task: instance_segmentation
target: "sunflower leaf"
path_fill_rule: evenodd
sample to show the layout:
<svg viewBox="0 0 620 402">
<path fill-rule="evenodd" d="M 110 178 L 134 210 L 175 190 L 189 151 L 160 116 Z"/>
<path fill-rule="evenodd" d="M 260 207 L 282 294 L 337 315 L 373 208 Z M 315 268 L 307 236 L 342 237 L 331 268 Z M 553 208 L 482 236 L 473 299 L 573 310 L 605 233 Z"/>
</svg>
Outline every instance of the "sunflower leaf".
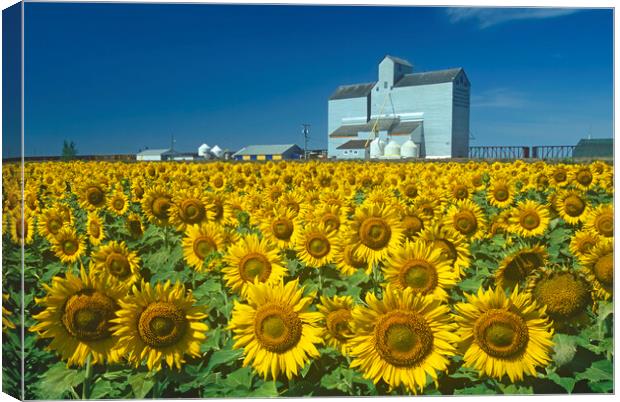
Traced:
<svg viewBox="0 0 620 402">
<path fill-rule="evenodd" d="M 209 371 L 219 365 L 226 363 L 232 362 L 240 358 L 243 353 L 243 349 L 221 349 L 223 350 L 218 350 L 214 352 L 209 361 L 206 367 L 206 371 Z"/>
<path fill-rule="evenodd" d="M 82 383 L 84 379 L 84 370 L 68 369 L 65 363 L 59 362 L 48 369 L 41 378 L 38 387 L 38 394 L 40 399 L 63 399 L 63 396 L 73 387 L 75 387 Z"/>
<path fill-rule="evenodd" d="M 561 367 L 566 364 L 573 360 L 576 352 L 577 339 L 573 336 L 571 336 L 559 333 L 556 333 L 553 338 L 554 346 L 553 345 L 554 353 L 552 358 L 555 363 L 557 367 Z"/>
<path fill-rule="evenodd" d="M 577 381 L 584 379 L 591 383 L 601 382 L 606 381 L 613 381 L 613 365 L 611 361 L 606 359 L 594 362 L 588 369 L 581 373 L 577 373 L 575 377 Z"/>
<path fill-rule="evenodd" d="M 155 384 L 155 380 L 149 375 L 150 373 L 140 372 L 133 375 L 129 376 L 127 380 L 131 387 L 134 395 L 136 399 L 143 399 L 148 394 Z"/>
</svg>

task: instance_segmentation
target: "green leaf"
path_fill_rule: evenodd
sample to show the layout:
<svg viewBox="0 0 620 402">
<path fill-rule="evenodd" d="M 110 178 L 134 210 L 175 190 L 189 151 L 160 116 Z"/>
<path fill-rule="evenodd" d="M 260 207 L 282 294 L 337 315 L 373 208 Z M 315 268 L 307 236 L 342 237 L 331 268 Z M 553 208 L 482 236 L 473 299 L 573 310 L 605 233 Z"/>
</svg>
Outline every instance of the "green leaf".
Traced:
<svg viewBox="0 0 620 402">
<path fill-rule="evenodd" d="M 589 386 L 592 391 L 599 393 L 609 393 L 613 392 L 613 381 L 600 381 L 602 382 L 589 383 Z"/>
<path fill-rule="evenodd" d="M 575 377 L 577 381 L 584 379 L 591 383 L 607 381 L 613 381 L 613 366 L 611 361 L 605 359 L 605 360 L 596 361 L 587 369 L 581 373 L 577 373 L 576 377 Z"/>
<path fill-rule="evenodd" d="M 259 387 L 255 390 L 248 394 L 247 396 L 252 397 L 277 397 L 278 393 L 275 381 L 271 381 L 269 382 L 265 382 Z"/>
<path fill-rule="evenodd" d="M 477 291 L 481 285 L 480 280 L 478 280 L 473 278 L 469 278 L 462 281 L 458 284 L 458 287 L 465 292 L 469 293 L 473 293 Z"/>
<path fill-rule="evenodd" d="M 510 385 L 503 387 L 501 387 L 504 394 L 512 395 L 519 394 L 533 394 L 533 389 L 530 385 L 529 387 L 519 386 L 515 384 L 510 384 Z"/>
<path fill-rule="evenodd" d="M 103 398 L 107 396 L 112 397 L 119 395 L 119 391 L 108 381 L 100 380 L 94 383 L 90 396 L 91 399 L 99 399 Z"/>
<path fill-rule="evenodd" d="M 48 369 L 42 376 L 38 387 L 39 391 L 39 397 L 42 399 L 63 399 L 63 396 L 73 388 L 82 383 L 84 379 L 85 371 L 81 370 L 70 369 L 66 367 L 65 363 L 59 362 Z"/>
<path fill-rule="evenodd" d="M 488 388 L 486 384 L 480 384 L 473 387 L 469 387 L 465 388 L 457 389 L 454 392 L 455 395 L 472 395 L 491 394 L 495 394 L 497 393 L 493 390 Z"/>
<path fill-rule="evenodd" d="M 569 377 L 561 377 L 554 371 L 547 370 L 547 378 L 556 384 L 560 386 L 566 390 L 568 394 L 572 393 L 572 392 L 577 381 L 575 378 Z"/>
<path fill-rule="evenodd" d="M 128 382 L 132 389 L 134 395 L 136 399 L 143 399 L 149 392 L 153 387 L 155 383 L 153 378 L 148 375 L 151 373 L 145 373 L 143 372 L 134 374 L 128 377 Z"/>
<path fill-rule="evenodd" d="M 249 390 L 251 386 L 252 376 L 251 367 L 243 367 L 231 373 L 225 378 L 224 382 L 228 387 L 233 388 L 238 388 L 240 387 Z"/>
<path fill-rule="evenodd" d="M 577 341 L 575 337 L 559 333 L 556 333 L 553 338 L 554 346 L 553 345 L 554 353 L 552 358 L 558 368 L 570 362 L 574 358 L 577 348 L 576 349 Z"/>
<path fill-rule="evenodd" d="M 217 366 L 222 364 L 231 362 L 241 357 L 243 353 L 243 349 L 222 349 L 214 352 L 209 361 L 206 367 L 206 371 L 209 371 Z"/>
</svg>

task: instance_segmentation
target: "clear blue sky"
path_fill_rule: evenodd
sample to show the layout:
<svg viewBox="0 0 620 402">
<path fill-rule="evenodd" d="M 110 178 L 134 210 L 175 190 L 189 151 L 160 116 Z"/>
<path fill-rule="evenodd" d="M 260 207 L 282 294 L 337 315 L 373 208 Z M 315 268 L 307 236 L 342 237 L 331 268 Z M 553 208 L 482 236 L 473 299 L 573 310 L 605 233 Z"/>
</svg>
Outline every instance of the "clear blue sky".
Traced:
<svg viewBox="0 0 620 402">
<path fill-rule="evenodd" d="M 101 4 L 53 4 L 27 3 L 25 18 L 25 130 L 27 155 L 59 155 L 64 138 L 75 141 L 80 154 L 133 153 L 146 146 L 152 148 L 169 147 L 171 134 L 176 136 L 175 150 L 195 151 L 202 142 L 234 150 L 253 143 L 302 143 L 300 123 L 312 123 L 310 147 L 327 147 L 327 99 L 338 85 L 374 81 L 378 62 L 388 53 L 412 61 L 417 72 L 463 66 L 472 84 L 471 117 L 472 145 L 549 145 L 574 144 L 590 132 L 594 138 L 613 136 L 613 17 L 612 10 L 512 9 L 457 9 L 409 7 L 363 7 Z"/>
</svg>

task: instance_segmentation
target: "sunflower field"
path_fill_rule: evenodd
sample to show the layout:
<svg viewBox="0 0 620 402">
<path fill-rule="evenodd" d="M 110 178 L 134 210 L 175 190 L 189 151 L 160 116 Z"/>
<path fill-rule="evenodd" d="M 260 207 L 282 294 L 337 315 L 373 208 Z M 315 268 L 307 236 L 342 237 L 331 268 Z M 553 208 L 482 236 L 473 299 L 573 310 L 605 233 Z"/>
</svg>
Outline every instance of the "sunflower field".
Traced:
<svg viewBox="0 0 620 402">
<path fill-rule="evenodd" d="M 613 393 L 613 166 L 599 161 L 587 164 L 516 162 L 238 162 L 183 163 L 57 162 L 29 163 L 24 166 L 24 190 L 20 191 L 21 165 L 3 165 L 2 263 L 3 295 L 3 392 L 28 399 L 198 398 L 231 397 L 590 393 Z"/>
</svg>

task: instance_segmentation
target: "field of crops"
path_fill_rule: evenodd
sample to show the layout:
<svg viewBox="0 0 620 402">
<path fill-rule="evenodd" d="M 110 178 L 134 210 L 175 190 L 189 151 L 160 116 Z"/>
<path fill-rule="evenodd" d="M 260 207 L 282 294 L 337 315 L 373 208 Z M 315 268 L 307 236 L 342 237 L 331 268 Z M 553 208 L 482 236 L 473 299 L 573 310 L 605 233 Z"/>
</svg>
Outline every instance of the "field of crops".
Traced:
<svg viewBox="0 0 620 402">
<path fill-rule="evenodd" d="M 324 162 L 282 163 L 137 163 L 59 162 L 26 164 L 23 204 L 19 189 L 19 165 L 3 165 L 3 391 L 19 396 L 20 372 L 21 244 L 24 248 L 25 398 L 34 399 L 367 395 L 613 393 L 613 166 L 604 163 L 576 164 L 453 162 L 403 163 Z"/>
</svg>

